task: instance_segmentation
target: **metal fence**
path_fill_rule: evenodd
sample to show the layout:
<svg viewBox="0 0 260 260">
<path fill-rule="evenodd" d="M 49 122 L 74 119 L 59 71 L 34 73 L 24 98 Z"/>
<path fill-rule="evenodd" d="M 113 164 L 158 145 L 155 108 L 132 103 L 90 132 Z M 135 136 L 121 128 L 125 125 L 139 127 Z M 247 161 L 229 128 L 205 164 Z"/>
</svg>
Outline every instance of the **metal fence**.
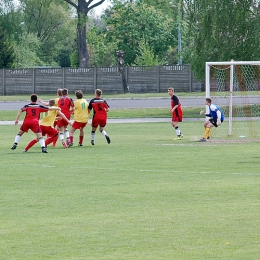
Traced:
<svg viewBox="0 0 260 260">
<path fill-rule="evenodd" d="M 124 93 L 122 79 L 117 67 L 94 67 L 90 68 L 42 68 L 20 69 L 0 69 L 0 95 L 6 95 L 29 94 L 33 93 L 42 94 L 48 94 L 55 93 L 58 88 L 67 88 L 71 91 L 80 90 L 87 94 L 92 94 L 96 88 L 102 89 L 103 93 L 110 94 L 117 94 Z M 194 82 L 189 65 L 176 65 L 174 66 L 156 66 L 152 67 L 142 66 L 125 67 L 126 76 L 130 91 L 133 93 L 154 93 L 167 92 L 167 87 L 174 87 L 178 91 L 187 92 L 200 91 L 202 86 L 201 82 Z"/>
</svg>

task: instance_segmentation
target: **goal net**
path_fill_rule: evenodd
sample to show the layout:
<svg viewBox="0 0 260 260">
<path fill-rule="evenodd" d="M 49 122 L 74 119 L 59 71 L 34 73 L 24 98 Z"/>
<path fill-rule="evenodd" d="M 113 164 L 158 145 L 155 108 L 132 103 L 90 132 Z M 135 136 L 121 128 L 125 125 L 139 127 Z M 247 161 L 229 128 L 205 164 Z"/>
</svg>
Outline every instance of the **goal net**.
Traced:
<svg viewBox="0 0 260 260">
<path fill-rule="evenodd" d="M 225 114 L 225 122 L 212 134 L 221 137 L 231 136 L 235 138 L 260 138 L 260 61 L 231 61 L 229 62 L 206 62 L 206 84 L 205 88 L 206 92 L 206 97 L 210 97 L 213 103 L 219 106 Z"/>
</svg>

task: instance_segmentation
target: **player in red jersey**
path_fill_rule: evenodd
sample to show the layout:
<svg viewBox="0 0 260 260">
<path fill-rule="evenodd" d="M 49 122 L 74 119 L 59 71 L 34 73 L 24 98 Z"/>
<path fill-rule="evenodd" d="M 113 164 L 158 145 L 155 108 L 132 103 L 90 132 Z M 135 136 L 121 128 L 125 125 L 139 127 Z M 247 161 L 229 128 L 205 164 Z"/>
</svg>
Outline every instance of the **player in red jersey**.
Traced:
<svg viewBox="0 0 260 260">
<path fill-rule="evenodd" d="M 177 137 L 173 140 L 180 140 L 184 137 L 183 136 L 178 126 L 178 122 L 182 122 L 183 113 L 182 110 L 181 104 L 178 97 L 175 95 L 174 94 L 174 88 L 168 88 L 168 93 L 171 98 L 171 107 L 170 111 L 172 114 L 172 125 L 175 129 Z"/>
<path fill-rule="evenodd" d="M 33 131 L 36 134 L 37 140 L 40 143 L 42 150 L 43 153 L 47 153 L 47 150 L 45 146 L 45 141 L 42 137 L 41 128 L 40 130 L 39 122 L 40 114 L 49 110 L 60 110 L 60 108 L 56 107 L 49 107 L 41 105 L 40 105 L 36 103 L 38 98 L 36 94 L 32 94 L 31 97 L 31 103 L 27 105 L 26 105 L 18 111 L 15 122 L 15 125 L 19 124 L 18 123 L 19 118 L 22 112 L 26 112 L 26 114 L 22 125 L 21 126 L 19 131 L 15 138 L 13 146 L 10 149 L 15 150 L 20 140 L 22 135 L 29 130 Z"/>
<path fill-rule="evenodd" d="M 58 116 L 64 119 L 68 122 L 69 125 L 71 125 L 70 121 L 69 121 L 61 111 L 57 110 L 53 110 L 51 111 L 50 111 L 43 113 L 43 117 L 40 124 L 41 131 L 43 136 L 47 135 L 48 137 L 45 141 L 45 145 L 46 147 L 51 143 L 55 141 L 56 142 L 57 141 L 59 132 L 58 131 L 54 126 L 55 118 Z M 36 139 L 34 139 L 30 141 L 26 147 L 25 146 L 24 152 L 27 152 L 32 146 L 38 142 L 38 140 Z M 51 107 L 55 106 L 55 101 L 54 99 L 50 99 L 48 104 L 50 108 Z M 62 143 L 65 148 L 67 148 L 66 144 Z"/>
<path fill-rule="evenodd" d="M 102 94 L 102 90 L 98 89 L 96 89 L 95 92 L 95 96 L 90 102 L 88 108 L 90 112 L 93 108 L 92 128 L 91 137 L 91 144 L 94 145 L 95 134 L 96 130 L 98 127 L 99 125 L 99 130 L 106 139 L 108 144 L 110 144 L 111 141 L 104 128 L 106 126 L 107 118 L 107 113 L 109 110 L 109 106 L 106 101 L 101 98 Z"/>
<path fill-rule="evenodd" d="M 70 120 L 71 116 L 71 114 L 74 110 L 74 103 L 72 99 L 73 98 L 68 97 L 68 89 L 64 88 L 63 90 L 62 88 L 62 95 L 59 99 L 58 101 L 58 105 L 61 109 L 61 112 L 65 115 L 68 120 Z M 67 145 L 71 145 L 70 144 L 69 132 L 67 128 L 68 124 L 68 123 L 66 120 L 62 119 L 60 121 L 59 119 L 57 123 L 58 129 L 60 134 L 59 135 L 61 141 L 65 140 L 64 139 L 64 134 L 65 134 Z"/>
</svg>

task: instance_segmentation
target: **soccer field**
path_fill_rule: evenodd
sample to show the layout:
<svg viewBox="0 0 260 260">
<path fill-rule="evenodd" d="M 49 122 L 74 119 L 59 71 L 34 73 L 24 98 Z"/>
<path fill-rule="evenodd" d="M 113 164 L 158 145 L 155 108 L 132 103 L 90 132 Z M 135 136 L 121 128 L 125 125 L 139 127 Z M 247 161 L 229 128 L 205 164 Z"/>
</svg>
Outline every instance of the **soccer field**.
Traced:
<svg viewBox="0 0 260 260">
<path fill-rule="evenodd" d="M 112 141 L 109 146 L 101 134 L 97 132 L 95 146 L 90 146 L 90 126 L 86 126 L 84 146 L 64 149 L 58 140 L 57 147 L 48 147 L 49 154 L 42 154 L 38 143 L 27 153 L 21 153 L 25 146 L 35 135 L 31 132 L 23 136 L 16 150 L 10 150 L 19 126 L 0 126 L 0 164 L 1 168 L 0 179 L 1 230 L 0 249 L 1 259 L 99 259 L 136 259 L 141 260 L 176 259 L 180 260 L 225 259 L 258 260 L 260 253 L 260 213 L 259 190 L 260 172 L 259 167 L 260 159 L 258 142 L 223 142 L 213 141 L 221 139 L 223 134 L 221 128 L 215 130 L 213 140 L 205 143 L 197 142 L 204 130 L 201 122 L 182 122 L 180 127 L 184 135 L 184 140 L 172 141 L 176 134 L 170 123 L 148 123 L 108 124 L 106 129 Z M 77 143 L 78 130 L 74 135 Z"/>
</svg>

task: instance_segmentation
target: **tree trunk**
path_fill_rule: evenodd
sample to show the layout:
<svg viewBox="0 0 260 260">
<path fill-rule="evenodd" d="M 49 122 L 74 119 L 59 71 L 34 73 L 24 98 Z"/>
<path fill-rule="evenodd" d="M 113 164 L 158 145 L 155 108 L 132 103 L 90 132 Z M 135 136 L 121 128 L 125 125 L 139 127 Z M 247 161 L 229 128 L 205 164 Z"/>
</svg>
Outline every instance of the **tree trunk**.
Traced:
<svg viewBox="0 0 260 260">
<path fill-rule="evenodd" d="M 89 66 L 89 54 L 87 46 L 86 32 L 86 28 L 87 16 L 89 10 L 87 5 L 86 4 L 85 0 L 81 0 L 80 2 L 79 0 L 78 10 L 77 8 L 78 14 L 77 33 L 77 39 L 78 53 L 79 67 L 81 67 L 85 68 Z"/>
<path fill-rule="evenodd" d="M 79 67 L 81 67 L 85 68 L 89 66 L 89 54 L 87 46 L 86 31 L 86 25 L 88 12 L 92 9 L 102 4 L 105 0 L 100 0 L 97 2 L 93 3 L 94 0 L 87 0 L 89 1 L 83 0 L 78 0 L 78 5 L 74 2 L 76 1 L 68 0 L 63 0 L 65 1 L 69 4 L 73 6 L 77 11 L 78 18 L 77 27 L 77 41 L 78 53 Z M 90 7 L 88 5 L 92 4 Z"/>
<path fill-rule="evenodd" d="M 85 68 L 89 66 L 89 56 L 86 39 L 86 25 L 84 26 L 78 26 L 77 29 L 77 39 L 78 53 L 79 67 L 81 67 Z"/>
</svg>

